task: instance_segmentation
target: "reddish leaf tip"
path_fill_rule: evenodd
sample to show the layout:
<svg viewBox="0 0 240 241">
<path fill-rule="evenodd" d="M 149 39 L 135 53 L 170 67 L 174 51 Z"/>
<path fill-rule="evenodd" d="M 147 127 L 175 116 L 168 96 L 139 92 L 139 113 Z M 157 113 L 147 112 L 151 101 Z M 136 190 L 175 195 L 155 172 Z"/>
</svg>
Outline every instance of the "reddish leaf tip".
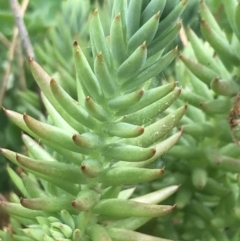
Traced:
<svg viewBox="0 0 240 241">
<path fill-rule="evenodd" d="M 74 39 L 73 46 L 76 47 L 78 46 L 78 42 L 75 40 Z"/>
<path fill-rule="evenodd" d="M 74 201 L 76 200 L 72 201 L 71 205 L 74 207 L 78 206 L 77 205 L 76 201 Z"/>
<path fill-rule="evenodd" d="M 144 133 L 145 129 L 144 126 L 140 126 L 138 127 L 139 133 Z"/>
<path fill-rule="evenodd" d="M 73 141 L 76 141 L 77 137 L 77 134 L 74 134 L 72 137 Z"/>
<path fill-rule="evenodd" d="M 22 197 L 20 197 L 20 204 L 23 205 L 24 203 L 24 198 Z"/>
</svg>

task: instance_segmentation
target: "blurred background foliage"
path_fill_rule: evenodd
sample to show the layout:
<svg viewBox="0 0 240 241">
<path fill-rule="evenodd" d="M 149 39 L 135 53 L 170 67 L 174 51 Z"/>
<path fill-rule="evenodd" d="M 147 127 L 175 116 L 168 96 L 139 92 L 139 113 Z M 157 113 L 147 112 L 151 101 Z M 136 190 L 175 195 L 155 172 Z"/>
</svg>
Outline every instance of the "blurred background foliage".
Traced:
<svg viewBox="0 0 240 241">
<path fill-rule="evenodd" d="M 72 58 L 71 44 L 75 38 L 80 43 L 90 60 L 91 56 L 89 45 L 88 26 L 88 18 L 89 14 L 94 8 L 98 7 L 104 23 L 105 29 L 109 29 L 110 19 L 106 18 L 105 11 L 109 11 L 108 7 L 104 0 L 57 0 L 53 1 L 45 0 L 30 0 L 28 4 L 24 19 L 29 36 L 33 45 L 37 61 L 74 97 L 76 96 L 75 79 L 75 73 Z M 8 109 L 14 110 L 22 113 L 25 112 L 38 119 L 44 118 L 45 111 L 42 106 L 38 89 L 30 72 L 28 66 L 28 62 L 18 36 L 13 61 L 9 61 L 9 54 L 14 33 L 15 24 L 9 1 L 4 0 L 0 0 L 0 87 L 3 95 L 0 101 L 1 105 Z M 0 112 L 0 147 L 10 149 L 19 152 L 24 152 L 23 146 L 21 140 L 21 131 L 14 125 L 8 121 L 2 110 Z M 189 0 L 187 7 L 182 16 L 182 20 L 185 28 L 189 26 L 193 29 L 200 35 L 199 24 L 199 0 Z M 227 33 L 232 34 L 225 15 L 220 0 L 205 0 L 223 28 Z M 0 157 L 0 192 L 4 193 L 12 189 L 5 168 L 7 162 L 1 154 Z M 164 11 L 161 16 L 162 20 L 180 0 L 168 0 Z M 174 45 L 181 45 L 181 41 L 177 38 Z M 174 71 L 170 68 L 166 73 Z M 6 88 L 3 88 L 5 78 Z M 7 69 L 11 69 L 7 75 Z M 111 3 L 111 0 L 107 1 Z"/>
</svg>

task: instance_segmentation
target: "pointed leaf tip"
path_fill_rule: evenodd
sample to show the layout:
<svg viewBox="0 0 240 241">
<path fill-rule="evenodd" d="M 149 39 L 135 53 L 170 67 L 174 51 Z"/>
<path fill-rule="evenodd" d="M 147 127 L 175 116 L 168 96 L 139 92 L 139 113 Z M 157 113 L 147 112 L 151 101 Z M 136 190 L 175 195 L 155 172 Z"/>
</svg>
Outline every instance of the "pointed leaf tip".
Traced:
<svg viewBox="0 0 240 241">
<path fill-rule="evenodd" d="M 117 20 L 119 20 L 121 18 L 121 14 L 122 13 L 118 12 L 115 18 Z"/>
<path fill-rule="evenodd" d="M 93 11 L 93 15 L 97 15 L 98 13 L 98 9 L 96 9 Z"/>
<path fill-rule="evenodd" d="M 77 138 L 77 134 L 74 134 L 72 137 L 72 138 L 75 142 Z"/>
<path fill-rule="evenodd" d="M 86 100 L 86 102 L 92 101 L 91 100 L 91 99 L 88 95 L 85 100 Z"/>
<path fill-rule="evenodd" d="M 50 85 L 56 85 L 56 82 L 54 78 L 51 78 L 50 81 Z"/>
<path fill-rule="evenodd" d="M 146 45 L 146 41 L 144 41 L 141 46 L 142 50 L 145 50 L 147 46 Z"/>
<path fill-rule="evenodd" d="M 78 46 L 78 42 L 75 40 L 74 39 L 73 45 L 74 47 Z"/>
<path fill-rule="evenodd" d="M 84 171 L 86 170 L 86 165 L 82 164 L 81 166 L 81 170 Z"/>
<path fill-rule="evenodd" d="M 138 127 L 139 133 L 142 133 L 143 134 L 145 130 L 144 126 L 140 126 Z"/>
<path fill-rule="evenodd" d="M 75 209 L 77 206 L 77 202 L 75 200 L 71 202 L 71 204 Z"/>
</svg>

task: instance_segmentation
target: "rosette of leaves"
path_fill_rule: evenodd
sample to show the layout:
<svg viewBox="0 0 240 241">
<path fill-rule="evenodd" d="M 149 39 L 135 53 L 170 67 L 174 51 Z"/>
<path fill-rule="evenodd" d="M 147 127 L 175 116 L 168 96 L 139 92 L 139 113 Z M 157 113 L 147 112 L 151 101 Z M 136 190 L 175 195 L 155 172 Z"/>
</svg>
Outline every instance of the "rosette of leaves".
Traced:
<svg viewBox="0 0 240 241">
<path fill-rule="evenodd" d="M 158 204 L 177 190 L 179 186 L 175 185 L 129 199 L 138 183 L 147 183 L 162 176 L 165 169 L 149 168 L 155 161 L 178 141 L 182 134 L 182 130 L 170 135 L 168 135 L 184 115 L 187 107 L 185 103 L 162 118 L 158 118 L 178 97 L 181 91 L 173 82 L 151 89 L 151 80 L 171 63 L 177 54 L 177 47 L 164 54 L 165 49 L 177 35 L 181 24 L 176 22 L 185 6 L 187 1 L 182 1 L 159 23 L 160 13 L 165 5 L 166 1 L 141 1 L 137 0 L 125 1 L 116 0 L 113 4 L 111 16 L 110 37 L 105 37 L 98 10 L 92 12 L 89 29 L 93 61 L 92 67 L 76 40 L 73 44 L 73 51 L 76 73 L 76 81 L 77 99 L 73 99 L 38 63 L 31 59 L 30 66 L 33 75 L 42 92 L 42 98 L 48 112 L 48 119 L 41 122 L 27 115 L 4 109 L 7 116 L 26 133 L 21 135 L 28 151 L 28 156 L 5 149 L 1 149 L 1 153 L 23 170 L 21 177 L 8 166 L 8 171 L 11 178 L 24 197 L 20 199 L 12 193 L 11 202 L 2 201 L 0 207 L 10 215 L 10 226 L 0 233 L 2 240 L 23 240 L 27 241 L 40 240 L 48 241 L 59 240 L 98 240 L 143 240 L 156 241 L 167 240 L 134 231 L 151 219 L 171 213 L 175 206 Z"/>
<path fill-rule="evenodd" d="M 89 38 L 89 23 L 88 19 L 89 13 L 94 6 L 90 4 L 89 0 L 79 1 L 73 0 L 63 1 L 61 10 L 56 19 L 57 24 L 52 26 L 49 30 L 49 33 L 43 41 L 35 45 L 35 49 L 37 58 L 41 62 L 44 69 L 53 75 L 55 79 L 72 97 L 76 98 L 75 77 L 75 73 L 73 69 L 73 60 L 71 50 L 72 39 L 76 39 L 81 46 L 83 51 L 91 66 L 93 66 L 93 59 L 91 58 L 92 52 L 88 42 Z M 180 27 L 180 22 L 173 29 L 173 25 L 178 20 L 183 8 L 191 9 L 191 4 L 182 3 L 178 0 L 170 1 L 162 0 L 153 1 L 152 5 L 157 6 L 153 13 L 157 11 L 159 6 L 161 5 L 159 20 L 163 22 L 163 28 L 158 30 L 163 32 L 170 35 L 174 38 L 177 34 Z M 109 35 L 109 30 L 111 26 L 111 14 L 113 6 L 113 1 L 107 1 L 103 4 L 100 0 L 99 2 L 98 11 L 101 18 L 103 30 L 106 36 Z M 168 43 L 163 34 L 164 39 L 160 42 L 162 46 L 156 47 L 159 48 L 165 49 L 172 41 Z M 144 1 L 141 0 L 141 12 L 145 9 L 149 2 L 148 0 Z M 172 25 L 169 29 L 171 29 L 171 33 L 165 32 L 167 25 L 164 23 L 169 23 Z M 176 40 L 172 45 L 174 48 L 177 44 Z M 158 51 L 158 49 L 153 49 L 153 51 Z M 175 8 L 176 4 L 180 7 Z M 69 61 L 66 63 L 66 57 Z"/>
<path fill-rule="evenodd" d="M 204 1 L 200 1 L 201 31 L 205 42 L 197 37 L 191 29 L 187 30 L 188 43 L 176 64 L 176 78 L 183 87 L 182 93 L 178 104 L 189 102 L 189 109 L 180 122 L 184 129 L 184 134 L 179 142 L 168 153 L 167 172 L 162 181 L 154 184 L 159 188 L 176 183 L 183 183 L 175 199 L 178 210 L 166 223 L 175 220 L 175 224 L 171 231 L 171 236 L 166 229 L 166 237 L 178 240 L 210 240 L 215 241 L 240 240 L 239 225 L 239 184 L 240 162 L 239 157 L 240 153 L 239 140 L 239 84 L 240 77 L 239 73 L 240 59 L 240 4 L 236 1 L 230 1 L 222 0 L 225 12 L 232 30 L 231 34 L 226 35 L 215 19 Z"/>
</svg>

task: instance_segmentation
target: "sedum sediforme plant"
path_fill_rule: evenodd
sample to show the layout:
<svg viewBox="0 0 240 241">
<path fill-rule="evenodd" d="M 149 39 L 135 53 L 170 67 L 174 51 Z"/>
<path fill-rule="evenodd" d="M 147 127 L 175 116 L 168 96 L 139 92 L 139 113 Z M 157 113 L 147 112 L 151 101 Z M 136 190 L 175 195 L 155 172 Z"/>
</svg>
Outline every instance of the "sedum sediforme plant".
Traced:
<svg viewBox="0 0 240 241">
<path fill-rule="evenodd" d="M 151 80 L 169 65 L 177 54 L 177 47 L 166 53 L 164 51 L 177 35 L 181 25 L 177 20 L 184 9 L 186 1 L 181 1 L 161 22 L 160 15 L 167 1 L 115 1 L 112 5 L 110 35 L 105 37 L 97 9 L 92 13 L 89 27 L 93 64 L 89 63 L 77 41 L 73 42 L 73 51 L 76 73 L 77 100 L 73 99 L 38 63 L 30 58 L 30 67 L 33 75 L 42 92 L 42 98 L 48 112 L 48 119 L 41 122 L 27 115 L 4 109 L 7 116 L 24 131 L 22 138 L 28 150 L 28 156 L 5 149 L 1 149 L 1 153 L 23 170 L 21 178 L 9 166 L 7 171 L 23 196 L 20 200 L 15 194 L 11 194 L 11 202 L 1 201 L 1 209 L 9 213 L 11 225 L 0 232 L 0 237 L 4 240 L 24 240 L 28 241 L 39 240 L 49 241 L 58 240 L 88 241 L 115 240 L 141 240 L 156 241 L 167 240 L 134 231 L 154 217 L 162 216 L 172 212 L 175 206 L 158 204 L 179 189 L 177 184 L 130 199 L 136 185 L 157 179 L 163 175 L 164 169 L 149 167 L 177 142 L 182 134 L 182 130 L 167 136 L 178 123 L 186 111 L 186 105 L 184 104 L 167 115 L 159 116 L 165 110 L 178 98 L 180 91 L 175 82 L 151 89 Z"/>
<path fill-rule="evenodd" d="M 234 241 L 240 239 L 239 224 L 239 193 L 240 189 L 239 182 L 240 165 L 239 157 L 240 153 L 239 140 L 239 85 L 240 77 L 239 73 L 240 59 L 240 4 L 236 1 L 229 1 L 221 0 L 232 31 L 231 35 L 226 35 L 212 15 L 204 1 L 200 1 L 201 31 L 205 41 L 199 39 L 191 29 L 187 29 L 188 43 L 176 64 L 176 77 L 183 87 L 181 99 L 178 104 L 188 101 L 189 105 L 188 111 L 181 121 L 184 130 L 184 134 L 180 141 L 168 152 L 169 160 L 168 173 L 163 180 L 155 185 L 159 188 L 176 183 L 183 183 L 175 199 L 178 212 L 174 212 L 172 219 L 176 220 L 176 225 L 172 230 L 172 234 L 166 236 L 178 240 L 189 240 Z"/>
</svg>

